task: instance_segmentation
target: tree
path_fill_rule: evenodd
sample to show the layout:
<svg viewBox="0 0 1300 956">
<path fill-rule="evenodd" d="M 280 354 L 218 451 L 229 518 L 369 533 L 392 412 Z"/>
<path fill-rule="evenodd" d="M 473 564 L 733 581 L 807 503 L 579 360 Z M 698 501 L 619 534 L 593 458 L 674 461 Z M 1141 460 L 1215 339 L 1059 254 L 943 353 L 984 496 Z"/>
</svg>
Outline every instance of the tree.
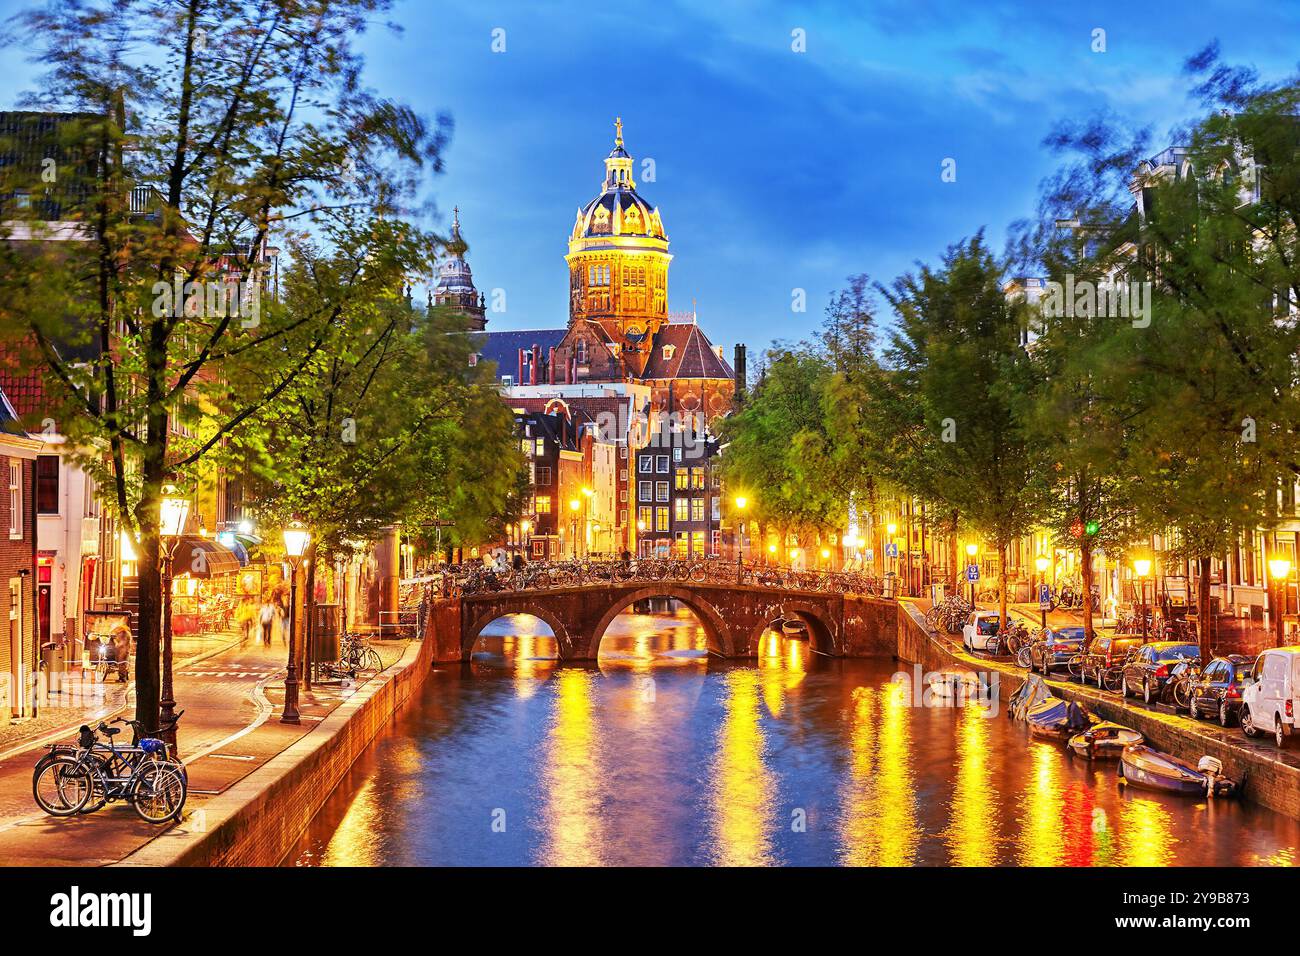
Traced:
<svg viewBox="0 0 1300 956">
<path fill-rule="evenodd" d="M 884 292 L 897 317 L 878 375 L 871 379 L 864 403 L 873 415 L 874 431 L 894 463 L 893 476 L 906 490 L 932 501 L 993 543 L 999 555 L 999 604 L 1003 622 L 1007 619 L 1007 561 L 1010 542 L 1031 530 L 1044 509 L 1045 479 L 1041 452 L 1017 414 L 1018 397 L 1033 388 L 1037 372 L 1021 341 L 1023 309 L 1003 292 L 1001 270 L 978 235 L 949 248 L 937 270 L 923 265 L 917 273 L 904 275 Z"/>
<path fill-rule="evenodd" d="M 93 172 L 68 193 L 63 217 L 76 223 L 75 243 L 5 242 L 0 279 L 0 333 L 12 341 L 34 340 L 59 403 L 60 428 L 82 448 L 99 449 L 82 462 L 110 493 L 110 507 L 138 541 L 140 598 L 136 663 L 137 717 L 147 728 L 157 726 L 159 688 L 160 587 L 158 513 L 164 487 L 194 481 L 200 466 L 240 439 L 328 345 L 352 295 L 370 299 L 423 261 L 420 251 L 436 247 L 437 239 L 403 223 L 422 169 L 437 168 L 444 135 L 398 104 L 379 98 L 361 84 L 362 62 L 351 42 L 386 0 L 316 0 L 304 3 L 195 0 L 166 5 L 140 0 L 62 0 L 15 18 L 15 36 L 48 68 L 34 106 L 80 112 L 70 138 L 92 156 Z M 275 303 L 268 251 L 272 240 L 305 243 L 311 237 L 342 263 L 336 295 L 305 309 L 284 310 Z M 10 199 L 2 216 L 10 241 L 40 230 L 36 209 Z M 32 195 L 45 187 L 35 165 L 8 169 L 0 195 Z"/>
</svg>

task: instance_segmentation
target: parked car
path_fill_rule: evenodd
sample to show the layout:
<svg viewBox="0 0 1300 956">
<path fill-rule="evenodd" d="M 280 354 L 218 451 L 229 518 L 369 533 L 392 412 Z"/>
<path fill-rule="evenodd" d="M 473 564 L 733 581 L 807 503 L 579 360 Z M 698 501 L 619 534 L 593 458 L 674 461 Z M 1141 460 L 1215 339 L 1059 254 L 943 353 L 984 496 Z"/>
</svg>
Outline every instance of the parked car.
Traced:
<svg viewBox="0 0 1300 956">
<path fill-rule="evenodd" d="M 1156 641 L 1142 645 L 1129 661 L 1125 663 L 1121 676 L 1121 693 L 1126 698 L 1139 689 L 1145 702 L 1149 704 L 1164 698 L 1165 687 L 1173 665 L 1186 660 L 1199 660 L 1200 652 L 1199 645 L 1176 641 Z"/>
<path fill-rule="evenodd" d="M 1088 650 L 1081 678 L 1085 682 L 1092 678 L 1102 688 L 1105 674 L 1112 669 L 1116 669 L 1125 662 L 1130 653 L 1143 645 L 1141 636 L 1099 636 L 1094 639 Z M 1110 688 L 1115 690 L 1115 684 Z"/>
<path fill-rule="evenodd" d="M 1297 713 L 1300 709 L 1300 645 L 1266 649 L 1257 657 L 1253 670 L 1253 679 L 1243 692 L 1240 719 L 1242 731 L 1249 738 L 1271 730 L 1279 747 L 1285 746 L 1287 739 L 1297 731 Z"/>
<path fill-rule="evenodd" d="M 1199 719 L 1205 716 L 1216 716 L 1222 726 L 1226 727 L 1238 719 L 1244 690 L 1252 678 L 1254 661 L 1245 655 L 1229 655 L 1215 658 L 1201 671 L 1199 676 L 1191 685 L 1189 695 L 1189 712 L 1193 718 Z"/>
<path fill-rule="evenodd" d="M 1030 669 L 1048 675 L 1052 669 L 1065 668 L 1071 658 L 1080 652 L 1085 636 L 1084 628 L 1080 626 L 1070 626 L 1045 629 L 1038 640 L 1030 644 Z"/>
<path fill-rule="evenodd" d="M 981 650 L 988 651 L 995 640 L 1000 628 L 1000 618 L 998 612 L 986 610 L 975 610 L 969 616 L 967 622 L 963 627 L 963 645 L 969 651 Z"/>
</svg>

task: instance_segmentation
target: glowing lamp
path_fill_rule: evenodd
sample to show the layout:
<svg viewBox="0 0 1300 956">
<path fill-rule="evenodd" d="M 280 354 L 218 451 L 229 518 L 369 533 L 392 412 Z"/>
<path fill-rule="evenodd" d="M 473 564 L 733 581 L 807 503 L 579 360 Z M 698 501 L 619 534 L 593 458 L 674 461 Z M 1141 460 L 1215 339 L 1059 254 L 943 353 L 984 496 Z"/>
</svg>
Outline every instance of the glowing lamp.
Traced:
<svg viewBox="0 0 1300 956">
<path fill-rule="evenodd" d="M 972 558 L 977 555 L 979 546 L 975 543 L 970 543 L 966 545 L 966 553 Z"/>
<path fill-rule="evenodd" d="M 575 498 L 570 500 L 569 505 L 571 510 L 575 512 L 579 510 L 581 506 L 579 499 Z"/>
<path fill-rule="evenodd" d="M 748 501 L 746 497 L 742 496 L 737 496 L 735 499 L 735 505 L 739 510 L 743 510 L 747 507 Z"/>
<path fill-rule="evenodd" d="M 1152 562 L 1148 559 L 1136 559 L 1133 563 L 1134 570 L 1138 576 L 1144 578 L 1150 573 Z"/>
<path fill-rule="evenodd" d="M 176 537 L 183 533 L 189 515 L 190 503 L 188 498 L 178 494 L 175 488 L 169 486 L 165 490 L 160 506 L 160 522 L 159 533 L 166 537 Z"/>
<path fill-rule="evenodd" d="M 1291 562 L 1285 558 L 1275 558 L 1269 560 L 1268 564 L 1271 576 L 1275 579 L 1284 579 L 1289 575 L 1291 568 Z"/>
<path fill-rule="evenodd" d="M 283 530 L 283 542 L 287 556 L 296 561 L 302 557 L 310 541 L 310 532 L 298 522 L 295 522 Z"/>
<path fill-rule="evenodd" d="M 896 534 L 897 530 L 897 524 L 892 522 L 887 524 L 887 531 L 888 535 L 892 536 Z"/>
<path fill-rule="evenodd" d="M 1035 561 L 1035 566 L 1040 574 L 1045 573 L 1050 563 L 1049 559 L 1044 556 L 1038 556 Z"/>
</svg>

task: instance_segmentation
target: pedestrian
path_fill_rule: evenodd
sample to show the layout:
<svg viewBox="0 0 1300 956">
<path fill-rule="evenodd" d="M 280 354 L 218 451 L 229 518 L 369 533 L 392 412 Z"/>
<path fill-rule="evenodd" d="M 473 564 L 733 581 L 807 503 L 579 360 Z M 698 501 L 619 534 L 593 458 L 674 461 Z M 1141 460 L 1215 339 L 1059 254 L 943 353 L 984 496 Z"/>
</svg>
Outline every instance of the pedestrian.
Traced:
<svg viewBox="0 0 1300 956">
<path fill-rule="evenodd" d="M 274 602 L 268 598 L 261 606 L 259 615 L 260 627 L 263 645 L 269 647 L 272 642 L 272 632 L 276 617 L 276 608 Z"/>
</svg>

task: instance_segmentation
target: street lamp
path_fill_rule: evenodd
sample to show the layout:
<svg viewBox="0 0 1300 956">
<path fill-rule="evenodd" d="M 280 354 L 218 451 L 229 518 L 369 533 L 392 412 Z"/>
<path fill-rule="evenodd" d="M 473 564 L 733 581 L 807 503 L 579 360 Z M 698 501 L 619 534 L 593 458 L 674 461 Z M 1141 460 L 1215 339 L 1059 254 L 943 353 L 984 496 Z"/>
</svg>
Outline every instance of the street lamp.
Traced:
<svg viewBox="0 0 1300 956">
<path fill-rule="evenodd" d="M 1142 616 L 1142 632 L 1143 640 L 1146 641 L 1149 631 L 1149 626 L 1145 590 L 1145 580 L 1151 570 L 1152 562 L 1148 559 L 1135 559 L 1132 564 L 1139 580 L 1140 594 L 1140 612 Z"/>
<path fill-rule="evenodd" d="M 300 723 L 298 708 L 298 683 L 296 657 L 296 610 L 297 576 L 302 557 L 310 540 L 310 532 L 298 522 L 294 522 L 282 532 L 285 551 L 291 567 L 291 586 L 288 641 L 288 663 L 285 684 L 285 698 L 281 722 L 292 724 Z"/>
<path fill-rule="evenodd" d="M 172 562 L 181 535 L 186 527 L 190 506 L 189 499 L 178 494 L 174 487 L 164 488 L 160 509 L 159 531 L 161 540 L 163 608 L 163 649 L 161 691 L 158 720 L 161 736 L 174 751 L 177 745 L 175 723 L 175 705 L 172 668 L 173 655 L 172 588 Z"/>
<path fill-rule="evenodd" d="M 1289 559 L 1279 557 L 1270 559 L 1268 563 L 1271 578 L 1276 584 L 1277 597 L 1274 605 L 1273 622 L 1276 643 L 1280 646 L 1284 644 L 1284 625 L 1283 618 L 1286 608 L 1286 581 L 1291 569 L 1291 563 Z"/>
<path fill-rule="evenodd" d="M 1046 630 L 1046 620 L 1047 602 L 1042 599 L 1041 590 L 1045 583 L 1045 574 L 1050 562 L 1045 555 L 1039 555 L 1035 560 L 1035 566 L 1039 574 L 1040 582 L 1040 601 L 1041 623 L 1042 629 Z"/>
<path fill-rule="evenodd" d="M 581 506 L 580 500 L 576 498 L 572 498 L 569 503 L 570 509 L 573 514 L 571 521 L 572 543 L 572 557 L 576 561 L 577 551 L 577 519 L 576 514 Z"/>
<path fill-rule="evenodd" d="M 737 584 L 741 581 L 743 574 L 743 548 L 744 526 L 743 514 L 748 504 L 748 498 L 742 495 L 738 495 L 733 499 L 738 513 L 736 538 L 737 574 Z"/>
</svg>

